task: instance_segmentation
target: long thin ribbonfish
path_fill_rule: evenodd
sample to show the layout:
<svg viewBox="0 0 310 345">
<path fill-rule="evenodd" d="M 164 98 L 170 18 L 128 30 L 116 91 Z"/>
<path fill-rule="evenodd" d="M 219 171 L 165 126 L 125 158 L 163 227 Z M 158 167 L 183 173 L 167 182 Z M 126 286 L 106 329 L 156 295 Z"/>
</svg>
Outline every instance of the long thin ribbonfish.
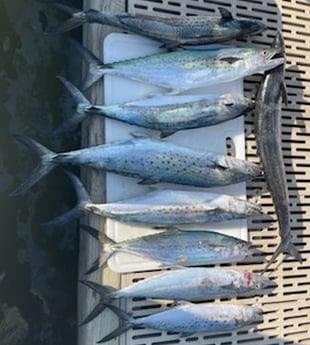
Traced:
<svg viewBox="0 0 310 345">
<path fill-rule="evenodd" d="M 197 150 L 186 147 L 136 134 L 134 138 L 116 143 L 100 145 L 63 153 L 55 153 L 32 139 L 21 135 L 15 135 L 15 138 L 40 157 L 40 162 L 30 177 L 10 195 L 22 194 L 59 164 L 71 164 L 94 168 L 142 179 L 142 184 L 150 184 L 160 182 L 166 182 L 196 186 L 207 187 L 225 185 L 241 182 L 253 177 L 261 175 L 261 170 L 256 164 L 243 160 L 204 150 Z"/>
<path fill-rule="evenodd" d="M 105 342 L 114 338 L 125 332 L 129 329 L 136 326 L 171 332 L 179 332 L 181 337 L 185 337 L 197 333 L 202 333 L 225 332 L 243 328 L 246 326 L 252 326 L 257 324 L 263 322 L 263 311 L 259 308 L 250 306 L 224 303 L 223 304 L 207 303 L 194 304 L 189 302 L 183 302 L 176 307 L 171 308 L 161 312 L 146 316 L 137 318 L 133 318 L 115 306 L 109 307 L 124 321 L 121 326 L 97 342 L 100 343 Z"/>
<path fill-rule="evenodd" d="M 72 15 L 71 18 L 59 26 L 47 28 L 46 32 L 55 33 L 65 32 L 73 29 L 85 23 L 96 23 L 105 25 L 109 25 L 163 42 L 167 48 L 172 48 L 181 45 L 197 45 L 223 42 L 234 39 L 259 33 L 266 29 L 265 24 L 250 20 L 242 20 L 234 19 L 229 11 L 223 7 L 219 7 L 220 17 L 212 15 L 181 17 L 160 17 L 138 14 L 118 13 L 106 12 L 90 9 L 86 11 L 82 11 L 68 6 L 57 4 L 58 8 Z"/>
<path fill-rule="evenodd" d="M 275 208 L 279 224 L 281 241 L 265 269 L 270 266 L 281 252 L 288 253 L 301 263 L 302 257 L 294 245 L 291 240 L 290 223 L 290 216 L 288 190 L 284 164 L 281 146 L 281 111 L 282 95 L 286 101 L 286 91 L 283 77 L 285 65 L 284 64 L 267 73 L 261 85 L 258 94 L 256 111 L 256 126 L 257 152 L 261 159 L 268 188 L 270 191 Z M 282 36 L 279 32 L 273 44 L 282 50 L 281 56 L 284 56 L 284 44 Z"/>
<path fill-rule="evenodd" d="M 191 301 L 219 298 L 230 298 L 251 293 L 256 293 L 261 291 L 266 288 L 274 288 L 278 285 L 268 278 L 248 271 L 240 271 L 232 269 L 191 267 L 168 271 L 140 281 L 129 286 L 119 290 L 90 281 L 80 281 L 85 285 L 92 289 L 100 295 L 99 303 L 95 307 L 80 325 L 84 325 L 92 320 L 111 304 L 112 300 L 124 298 L 144 298 L 161 299 Z"/>
<path fill-rule="evenodd" d="M 227 82 L 242 78 L 246 76 L 258 73 L 262 73 L 279 65 L 284 61 L 284 57 L 273 58 L 280 50 L 276 48 L 265 49 L 250 47 L 219 48 L 188 50 L 183 50 L 161 53 L 128 60 L 105 64 L 87 49 L 77 42 L 72 40 L 72 43 L 89 64 L 89 70 L 84 80 L 83 90 L 89 87 L 96 81 L 104 75 L 113 75 L 122 77 L 161 87 L 172 94 L 177 94 L 187 90 L 202 87 L 211 86 L 215 84 Z"/>
<path fill-rule="evenodd" d="M 249 242 L 213 231 L 198 231 L 193 230 L 187 231 L 182 231 L 174 228 L 167 231 L 139 237 L 119 242 L 113 241 L 102 232 L 98 233 L 95 229 L 87 226 L 81 226 L 81 228 L 98 238 L 102 247 L 100 258 L 96 260 L 87 273 L 91 273 L 107 262 L 106 261 L 117 252 L 128 253 L 144 257 L 159 262 L 162 267 L 169 267 L 177 265 L 186 266 L 227 262 L 231 263 L 241 260 L 250 254 L 254 252 Z"/>
<path fill-rule="evenodd" d="M 223 94 L 211 94 L 172 96 L 164 96 L 156 97 L 114 105 L 104 105 L 100 106 L 91 104 L 79 90 L 71 83 L 62 77 L 58 77 L 73 97 L 77 105 L 75 114 L 53 132 L 57 135 L 69 130 L 91 114 L 98 115 L 117 120 L 133 125 L 141 127 L 161 131 L 161 137 L 165 137 L 174 133 L 180 130 L 190 129 L 216 125 L 235 118 L 254 108 L 254 103 L 249 99 L 229 93 Z"/>
<path fill-rule="evenodd" d="M 233 196 L 202 191 L 164 190 L 158 190 L 146 193 L 140 196 L 116 202 L 108 203 L 93 203 L 89 195 L 79 179 L 74 174 L 67 172 L 78 196 L 78 202 L 75 208 L 44 224 L 48 226 L 63 225 L 67 222 L 92 212 L 101 216 L 127 223 L 140 223 L 150 225 L 154 227 L 171 226 L 175 226 L 189 224 L 213 223 L 262 215 L 261 206 Z"/>
</svg>

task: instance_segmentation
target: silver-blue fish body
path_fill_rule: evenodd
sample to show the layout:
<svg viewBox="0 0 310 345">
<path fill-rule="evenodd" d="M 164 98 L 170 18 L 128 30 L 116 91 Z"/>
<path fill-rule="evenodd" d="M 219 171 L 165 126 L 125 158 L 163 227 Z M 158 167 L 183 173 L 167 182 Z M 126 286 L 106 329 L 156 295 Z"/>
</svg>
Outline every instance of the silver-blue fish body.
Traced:
<svg viewBox="0 0 310 345">
<path fill-rule="evenodd" d="M 101 145 L 65 153 L 51 155 L 50 160 L 55 164 L 59 163 L 81 165 L 104 170 L 142 179 L 148 183 L 165 182 L 207 187 L 232 184 L 240 182 L 253 177 L 261 175 L 261 171 L 259 167 L 253 163 L 232 157 L 201 150 L 197 150 L 173 144 L 165 141 L 146 138 L 135 138 L 130 140 L 119 143 Z"/>
<path fill-rule="evenodd" d="M 178 300 L 198 300 L 211 298 L 232 297 L 254 291 L 258 291 L 267 287 L 276 285 L 270 279 L 259 274 L 255 274 L 249 271 L 239 271 L 231 269 L 217 268 L 208 268 L 193 267 L 189 268 L 185 268 L 169 271 L 138 282 L 123 289 L 112 292 L 109 297 L 114 298 L 130 298 L 139 297 Z"/>
<path fill-rule="evenodd" d="M 257 205 L 242 199 L 227 195 L 200 191 L 193 191 L 171 190 L 158 190 L 150 192 L 140 196 L 112 203 L 100 204 L 91 203 L 85 205 L 85 209 L 95 213 L 99 215 L 127 223 L 139 223 L 155 225 L 172 225 L 193 224 L 218 222 L 255 216 L 262 214 L 261 207 Z"/>
<path fill-rule="evenodd" d="M 103 253 L 110 253 L 108 257 L 115 252 L 125 252 L 146 257 L 159 262 L 164 266 L 182 265 L 186 266 L 210 263 L 228 262 L 232 262 L 241 260 L 251 253 L 250 243 L 234 237 L 211 231 L 187 231 L 172 230 L 140 237 L 116 243 L 103 243 Z"/>
<path fill-rule="evenodd" d="M 103 106 L 85 107 L 84 111 L 118 120 L 134 125 L 161 131 L 173 132 L 181 130 L 215 125 L 232 119 L 244 113 L 253 107 L 253 102 L 245 97 L 231 94 L 210 94 L 204 95 L 165 96 L 122 104 Z"/>
<path fill-rule="evenodd" d="M 279 51 L 275 49 L 247 48 L 212 48 L 214 49 L 185 50 L 166 53 L 161 53 L 139 58 L 117 62 L 102 66 L 101 74 L 116 75 L 151 84 L 178 92 L 190 89 L 207 86 L 239 79 L 252 74 L 261 73 L 277 66 L 283 62 L 283 58 L 272 58 Z M 100 74 L 100 68 L 96 67 L 95 74 Z"/>
<path fill-rule="evenodd" d="M 241 328 L 242 327 L 259 323 L 263 321 L 261 309 L 254 307 L 242 305 L 228 304 L 209 304 L 211 303 L 193 304 L 188 302 L 186 303 L 159 313 L 135 319 L 131 319 L 130 323 L 133 325 L 162 330 L 166 331 L 179 332 L 186 335 L 203 332 L 215 332 L 228 331 Z"/>
</svg>

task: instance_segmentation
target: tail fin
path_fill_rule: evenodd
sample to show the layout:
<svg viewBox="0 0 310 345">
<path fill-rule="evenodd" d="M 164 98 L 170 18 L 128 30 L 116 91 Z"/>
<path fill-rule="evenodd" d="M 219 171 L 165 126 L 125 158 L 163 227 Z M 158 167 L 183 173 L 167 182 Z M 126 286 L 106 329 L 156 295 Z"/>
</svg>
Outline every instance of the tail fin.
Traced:
<svg viewBox="0 0 310 345">
<path fill-rule="evenodd" d="M 95 229 L 89 226 L 84 225 L 80 225 L 81 229 L 87 232 L 92 236 L 99 240 L 101 244 L 101 252 L 99 258 L 95 260 L 95 261 L 87 271 L 85 274 L 88 275 L 92 273 L 98 269 L 102 266 L 106 264 L 107 260 L 113 255 L 116 249 L 113 248 L 116 243 L 116 242 L 111 239 L 106 235 L 102 232 L 99 232 Z"/>
<path fill-rule="evenodd" d="M 72 117 L 71 117 L 57 128 L 53 131 L 53 135 L 56 136 L 63 133 L 70 131 L 71 129 L 75 127 L 87 117 L 87 112 L 86 114 L 85 109 L 91 107 L 92 105 L 84 95 L 70 82 L 66 79 L 61 76 L 56 76 L 62 83 L 70 94 L 74 100 L 76 104 L 76 110 Z"/>
<path fill-rule="evenodd" d="M 104 63 L 93 54 L 93 53 L 78 42 L 70 39 L 71 44 L 84 59 L 89 65 L 88 71 L 82 83 L 82 90 L 86 90 L 87 89 L 104 75 L 106 71 L 112 68 L 113 67 L 109 64 L 102 64 Z"/>
<path fill-rule="evenodd" d="M 87 22 L 87 17 L 86 13 L 80 10 L 70 6 L 58 3 L 51 3 L 52 6 L 69 15 L 70 15 L 71 18 L 70 18 L 61 24 L 49 27 L 45 30 L 45 33 L 50 34 L 57 34 L 67 32 L 72 30 L 82 25 Z"/>
<path fill-rule="evenodd" d="M 117 307 L 113 305 L 108 306 L 118 317 L 124 321 L 118 328 L 113 331 L 97 342 L 97 343 L 101 343 L 106 342 L 119 336 L 124 333 L 133 326 L 133 320 L 131 316 L 122 310 Z"/>
<path fill-rule="evenodd" d="M 31 151 L 35 153 L 40 159 L 40 162 L 29 177 L 16 189 L 11 193 L 10 192 L 10 196 L 16 196 L 25 193 L 29 189 L 43 177 L 49 173 L 52 169 L 56 167 L 57 163 L 52 160 L 58 155 L 56 153 L 48 149 L 34 140 L 28 137 L 21 135 L 13 135 L 15 139 L 27 147 Z"/>
<path fill-rule="evenodd" d="M 273 264 L 278 256 L 282 253 L 287 253 L 296 259 L 300 263 L 302 263 L 302 257 L 293 243 L 289 242 L 287 243 L 281 242 L 272 256 L 268 263 L 265 267 L 263 273 Z"/>
<path fill-rule="evenodd" d="M 91 204 L 92 202 L 90 197 L 88 193 L 79 179 L 79 178 L 72 173 L 66 170 L 66 173 L 70 179 L 77 195 L 78 201 L 76 206 L 71 210 L 57 217 L 50 221 L 41 224 L 48 227 L 53 226 L 62 226 L 67 223 L 83 216 L 88 213 L 87 209 L 85 207 L 86 204 Z"/>
<path fill-rule="evenodd" d="M 86 324 L 91 321 L 99 315 L 105 308 L 110 306 L 112 298 L 111 295 L 115 290 L 113 287 L 107 286 L 102 285 L 97 283 L 85 280 L 81 280 L 80 282 L 90 288 L 94 291 L 99 294 L 100 298 L 99 302 L 85 319 L 81 322 L 79 326 L 85 325 Z"/>
</svg>

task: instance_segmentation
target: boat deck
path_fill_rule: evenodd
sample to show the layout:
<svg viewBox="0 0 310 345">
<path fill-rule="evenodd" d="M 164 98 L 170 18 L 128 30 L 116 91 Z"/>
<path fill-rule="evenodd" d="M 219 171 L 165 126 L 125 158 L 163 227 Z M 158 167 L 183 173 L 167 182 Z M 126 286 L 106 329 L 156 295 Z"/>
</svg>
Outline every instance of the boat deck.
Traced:
<svg viewBox="0 0 310 345">
<path fill-rule="evenodd" d="M 310 344 L 310 244 L 309 209 L 310 187 L 309 165 L 310 153 L 309 129 L 310 107 L 310 68 L 309 57 L 310 2 L 305 0 L 249 1 L 219 1 L 187 0 L 182 1 L 154 0 L 91 0 L 85 2 L 85 8 L 114 11 L 127 11 L 131 13 L 150 13 L 154 15 L 163 15 L 208 14 L 217 13 L 217 6 L 226 6 L 235 17 L 259 19 L 268 25 L 268 30 L 261 35 L 250 38 L 245 42 L 260 46 L 270 46 L 277 29 L 282 31 L 286 43 L 287 67 L 285 78 L 288 92 L 289 104 L 282 109 L 282 145 L 290 197 L 292 238 L 302 255 L 304 261 L 302 265 L 286 257 L 280 266 L 273 265 L 267 273 L 277 282 L 278 288 L 268 295 L 233 299 L 232 302 L 260 306 L 264 311 L 264 321 L 254 332 L 240 331 L 230 332 L 210 336 L 202 335 L 180 338 L 176 335 L 139 329 L 127 332 L 127 334 L 110 342 L 114 344 L 186 344 L 223 345 L 252 344 L 267 345 Z M 266 259 L 270 258 L 279 241 L 278 230 L 274 208 L 269 193 L 263 193 L 258 200 L 265 211 L 276 220 L 267 229 L 263 223 L 253 221 L 248 223 L 249 240 L 267 254 Z M 92 322 L 79 328 L 78 345 L 93 345 L 118 325 L 118 320 L 112 312 L 106 310 Z M 88 279 L 117 287 L 125 286 L 152 274 L 152 271 L 118 275 L 107 268 L 92 274 Z M 116 32 L 115 28 L 86 23 L 83 29 L 83 37 L 84 45 L 91 49 L 96 55 L 101 57 L 103 37 L 110 32 Z M 80 278 L 85 279 L 84 273 L 98 256 L 99 248 L 98 243 L 89 236 L 81 232 L 80 243 Z M 83 146 L 90 146 L 104 143 L 104 119 L 93 117 L 83 124 Z M 104 201 L 105 189 L 105 178 L 103 173 L 83 169 L 82 177 L 94 202 Z M 93 292 L 79 284 L 78 317 L 80 322 L 89 312 L 99 299 Z M 245 116 L 246 155 L 249 160 L 257 163 L 253 112 Z M 137 315 L 154 311 L 154 303 L 147 301 L 130 301 L 126 304 L 122 302 L 122 306 L 130 312 L 137 309 Z M 245 95 L 254 98 L 260 77 L 253 76 L 246 79 L 244 86 Z M 92 87 L 88 96 L 90 100 L 98 104 L 103 102 L 103 83 L 99 82 Z M 263 256 L 238 265 L 238 268 L 260 271 L 264 268 Z M 106 221 L 95 216 L 89 216 L 81 221 L 104 231 Z M 255 197 L 258 190 L 263 189 L 263 181 L 247 183 L 247 194 L 249 199 Z M 244 44 L 244 40 L 239 43 Z"/>
</svg>

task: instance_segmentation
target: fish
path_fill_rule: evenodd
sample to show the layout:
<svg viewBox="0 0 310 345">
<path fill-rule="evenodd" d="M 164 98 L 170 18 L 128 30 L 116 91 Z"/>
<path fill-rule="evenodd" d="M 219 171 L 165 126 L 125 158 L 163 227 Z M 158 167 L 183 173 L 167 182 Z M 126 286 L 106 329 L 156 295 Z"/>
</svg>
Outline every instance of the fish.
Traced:
<svg viewBox="0 0 310 345">
<path fill-rule="evenodd" d="M 224 42 L 238 38 L 257 34 L 263 31 L 267 28 L 263 23 L 251 20 L 240 20 L 233 18 L 232 13 L 223 7 L 219 7 L 220 16 L 203 16 L 159 17 L 139 14 L 119 13 L 100 11 L 94 9 L 90 9 L 86 11 L 81 11 L 72 7 L 60 4 L 55 4 L 56 7 L 64 12 L 68 13 L 71 17 L 62 24 L 50 27 L 45 30 L 48 33 L 60 33 L 69 31 L 86 23 L 95 23 L 104 25 L 108 25 L 162 42 L 165 47 L 171 49 L 183 45 L 198 45 Z"/>
<path fill-rule="evenodd" d="M 262 73 L 279 65 L 285 61 L 283 57 L 274 58 L 280 49 L 275 48 L 235 47 L 229 47 L 202 49 L 181 50 L 170 52 L 164 52 L 117 62 L 108 63 L 104 63 L 86 48 L 76 41 L 72 40 L 70 42 L 86 61 L 89 67 L 83 82 L 82 89 L 87 89 L 104 75 L 118 76 L 163 88 L 165 92 L 171 95 L 176 95 L 188 90 L 236 80 L 252 74 Z"/>
<path fill-rule="evenodd" d="M 55 153 L 29 137 L 22 135 L 14 135 L 15 139 L 39 156 L 40 162 L 31 174 L 10 196 L 14 196 L 24 193 L 59 164 L 66 164 L 77 165 L 117 173 L 123 175 L 143 179 L 138 183 L 146 185 L 161 182 L 166 182 L 204 187 L 218 186 L 241 182 L 262 174 L 261 170 L 256 164 L 240 159 L 204 150 L 197 150 L 152 138 L 141 133 L 133 133 L 131 138 L 127 140 L 109 144 L 105 144 L 61 153 Z"/>
<path fill-rule="evenodd" d="M 159 131 L 161 138 L 171 135 L 178 131 L 216 125 L 235 118 L 244 114 L 254 108 L 254 102 L 243 96 L 238 96 L 231 93 L 218 94 L 170 96 L 163 96 L 143 99 L 141 100 L 111 105 L 92 105 L 85 97 L 71 82 L 60 76 L 58 78 L 70 93 L 77 105 L 75 114 L 62 124 L 54 132 L 54 136 L 66 132 L 90 115 L 99 115 L 108 118 L 124 122 L 128 124 Z"/>
<path fill-rule="evenodd" d="M 125 223 L 146 224 L 159 229 L 164 226 L 177 226 L 191 224 L 213 223 L 263 215 L 262 208 L 258 205 L 239 198 L 228 195 L 203 191 L 190 191 L 170 189 L 160 189 L 145 193 L 139 196 L 115 202 L 107 203 L 93 203 L 85 188 L 77 176 L 68 171 L 66 171 L 73 185 L 78 197 L 77 205 L 71 210 L 44 224 L 46 226 L 57 226 L 66 224 L 67 222 L 85 215 L 89 213 L 94 213 L 98 215 L 119 221 Z"/>
<path fill-rule="evenodd" d="M 119 327 L 98 341 L 99 344 L 110 340 L 120 335 L 133 327 L 142 327 L 171 332 L 176 332 L 180 333 L 180 337 L 187 337 L 193 334 L 200 333 L 218 333 L 225 332 L 256 325 L 263 322 L 263 311 L 259 308 L 245 305 L 231 304 L 225 303 L 221 304 L 217 303 L 192 303 L 183 301 L 179 303 L 176 307 L 168 308 L 167 310 L 138 318 L 134 318 L 115 306 L 111 306 L 111 308 L 123 322 Z"/>
<path fill-rule="evenodd" d="M 230 263 L 242 260 L 248 255 L 253 254 L 255 250 L 251 248 L 251 243 L 232 236 L 226 235 L 213 231 L 201 231 L 197 230 L 183 231 L 174 227 L 166 231 L 158 232 L 154 234 L 141 236 L 119 242 L 115 242 L 102 232 L 98 233 L 94 228 L 87 226 L 81 225 L 81 228 L 89 233 L 100 241 L 102 247 L 100 257 L 92 265 L 86 274 L 92 273 L 101 266 L 106 264 L 107 260 L 116 253 L 128 253 L 150 259 L 160 263 L 160 267 L 203 265 L 201 264 Z"/>
<path fill-rule="evenodd" d="M 234 269 L 222 268 L 188 267 L 164 272 L 140 281 L 122 289 L 117 290 L 110 286 L 106 286 L 87 280 L 81 280 L 81 283 L 87 286 L 95 292 L 99 294 L 100 298 L 99 302 L 90 313 L 80 324 L 81 326 L 89 322 L 99 315 L 104 309 L 110 305 L 113 300 L 125 298 L 140 298 L 163 299 L 178 301 L 194 301 L 218 298 L 230 298 L 251 293 L 257 293 L 266 288 L 275 288 L 277 285 L 274 281 L 260 274 L 256 274 L 249 271 L 239 271 Z"/>
<path fill-rule="evenodd" d="M 266 74 L 260 86 L 257 97 L 257 103 L 255 111 L 255 127 L 257 146 L 257 154 L 259 155 L 265 174 L 265 179 L 273 201 L 278 220 L 281 240 L 279 244 L 268 263 L 265 270 L 274 262 L 281 252 L 288 253 L 302 264 L 302 258 L 299 252 L 291 240 L 290 223 L 290 214 L 288 189 L 281 146 L 281 109 L 282 99 L 287 100 L 284 78 L 284 73 L 285 65 L 284 63 Z M 273 44 L 282 51 L 279 53 L 283 58 L 285 55 L 285 48 L 282 35 L 278 32 Z"/>
</svg>

